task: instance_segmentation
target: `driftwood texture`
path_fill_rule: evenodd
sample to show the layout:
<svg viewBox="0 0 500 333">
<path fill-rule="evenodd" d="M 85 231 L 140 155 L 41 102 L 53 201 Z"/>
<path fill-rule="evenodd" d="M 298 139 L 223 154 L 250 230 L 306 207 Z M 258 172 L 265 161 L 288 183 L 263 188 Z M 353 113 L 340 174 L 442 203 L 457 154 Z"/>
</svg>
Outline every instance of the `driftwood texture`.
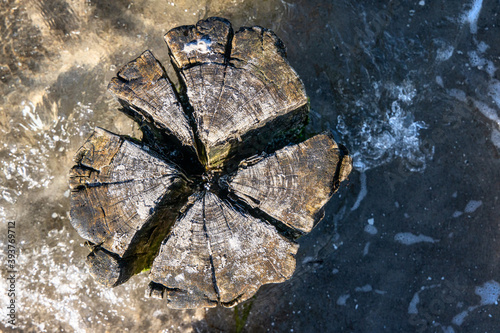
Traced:
<svg viewBox="0 0 500 333">
<path fill-rule="evenodd" d="M 111 81 L 109 89 L 119 100 L 124 112 L 139 123 L 144 134 L 141 142 L 97 128 L 76 155 L 70 175 L 72 225 L 87 242 L 92 250 L 87 259 L 91 272 L 99 283 L 115 287 L 142 270 L 150 267 L 148 296 L 165 299 L 171 308 L 193 308 L 235 305 L 253 296 L 262 284 L 282 282 L 291 277 L 295 269 L 296 237 L 307 233 L 323 218 L 325 205 L 351 170 L 352 161 L 346 149 L 334 141 L 331 134 L 323 133 L 304 140 L 302 133 L 308 114 L 307 97 L 302 83 L 285 58 L 284 45 L 273 32 L 259 27 L 243 28 L 234 33 L 227 19 L 209 18 L 194 25 L 175 28 L 165 35 L 172 62 L 182 84 L 179 92 L 174 88 L 161 65 L 149 51 L 123 67 Z"/>
</svg>

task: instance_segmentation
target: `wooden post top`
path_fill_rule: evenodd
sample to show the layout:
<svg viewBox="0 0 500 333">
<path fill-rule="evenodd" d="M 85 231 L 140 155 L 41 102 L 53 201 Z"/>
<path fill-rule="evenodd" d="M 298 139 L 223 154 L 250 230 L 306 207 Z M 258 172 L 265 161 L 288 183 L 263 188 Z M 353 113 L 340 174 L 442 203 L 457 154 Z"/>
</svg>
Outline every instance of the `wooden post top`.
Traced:
<svg viewBox="0 0 500 333">
<path fill-rule="evenodd" d="M 181 87 L 176 90 L 161 64 L 149 50 L 120 69 L 109 85 L 109 90 L 120 102 L 124 112 L 139 123 L 145 135 L 140 141 L 97 128 L 76 154 L 75 164 L 70 173 L 71 203 L 71 223 L 92 249 L 87 260 L 92 275 L 103 285 L 117 286 L 143 270 L 150 269 L 147 296 L 165 299 L 167 306 L 174 308 L 192 308 L 222 306 L 231 307 L 253 296 L 262 284 L 282 282 L 290 278 L 295 270 L 296 238 L 309 232 L 324 217 L 324 207 L 352 170 L 352 160 L 344 146 L 336 143 L 330 133 L 307 135 L 305 131 L 309 108 L 303 83 L 287 61 L 284 45 L 272 31 L 260 27 L 242 28 L 234 33 L 229 21 L 215 17 L 200 21 L 196 25 L 176 27 L 165 35 L 172 63 L 180 79 Z"/>
</svg>

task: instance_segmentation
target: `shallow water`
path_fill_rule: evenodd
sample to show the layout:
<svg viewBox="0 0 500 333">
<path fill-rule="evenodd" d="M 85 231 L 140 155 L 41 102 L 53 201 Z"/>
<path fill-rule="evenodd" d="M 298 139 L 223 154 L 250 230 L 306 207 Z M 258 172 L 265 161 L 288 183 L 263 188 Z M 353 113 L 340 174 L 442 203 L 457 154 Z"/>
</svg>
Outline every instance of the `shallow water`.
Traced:
<svg viewBox="0 0 500 333">
<path fill-rule="evenodd" d="M 17 328 L 22 331 L 71 331 L 83 332 L 128 331 L 175 332 L 232 331 L 242 327 L 245 331 L 466 332 L 495 331 L 500 324 L 500 311 L 498 305 L 500 274 L 499 213 L 500 161 L 500 6 L 498 1 L 469 0 L 460 2 L 430 1 L 401 2 L 299 1 L 93 1 L 48 0 L 26 1 L 9 0 L 0 4 L 0 87 L 2 102 L 0 106 L 0 236 L 2 264 L 7 257 L 8 221 L 14 221 L 18 253 L 16 289 Z M 166 67 L 168 56 L 162 37 L 169 29 L 211 16 L 227 17 L 235 27 L 258 25 L 274 30 L 287 46 L 289 61 L 302 78 L 311 101 L 311 126 L 315 131 L 330 129 L 355 157 L 355 172 L 327 206 L 325 218 L 312 233 L 300 239 L 296 274 L 284 284 L 264 286 L 253 299 L 235 309 L 169 310 L 162 301 L 143 298 L 148 275 L 144 273 L 111 290 L 95 284 L 83 262 L 88 251 L 69 223 L 69 195 L 67 177 L 74 153 L 96 125 L 117 133 L 141 136 L 133 122 L 117 111 L 118 105 L 105 88 L 117 69 L 149 48 Z M 6 264 L 1 265 L 0 329 L 7 330 L 8 276 Z"/>
</svg>

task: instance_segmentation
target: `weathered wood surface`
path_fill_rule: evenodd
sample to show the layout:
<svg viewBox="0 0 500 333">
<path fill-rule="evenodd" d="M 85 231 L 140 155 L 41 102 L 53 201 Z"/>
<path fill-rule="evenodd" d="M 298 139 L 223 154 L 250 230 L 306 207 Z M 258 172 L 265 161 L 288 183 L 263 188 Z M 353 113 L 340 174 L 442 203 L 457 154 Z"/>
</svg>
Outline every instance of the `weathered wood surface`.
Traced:
<svg viewBox="0 0 500 333">
<path fill-rule="evenodd" d="M 243 28 L 234 35 L 230 24 L 226 19 L 212 18 L 200 22 L 195 26 L 184 26 L 173 29 L 164 36 L 171 53 L 173 62 L 177 67 L 193 110 L 197 134 L 206 150 L 207 168 L 216 168 L 235 155 L 236 151 L 247 150 L 258 142 L 254 136 L 267 137 L 284 133 L 293 128 L 298 128 L 306 121 L 308 112 L 307 97 L 303 85 L 295 71 L 290 67 L 284 56 L 284 46 L 276 35 L 270 31 L 259 27 Z"/>
<path fill-rule="evenodd" d="M 91 264 L 106 253 L 115 254 L 117 258 L 126 258 L 151 251 L 142 249 L 142 236 L 152 242 L 149 230 L 153 230 L 161 224 L 166 225 L 176 219 L 176 207 L 166 207 L 162 201 L 171 201 L 171 197 L 186 195 L 189 191 L 186 178 L 176 167 L 152 155 L 130 141 L 97 127 L 92 135 L 76 154 L 75 161 L 77 165 L 70 171 L 70 184 L 72 204 L 71 213 L 72 224 L 82 237 L 90 241 L 101 253 L 97 256 L 90 256 Z M 120 274 L 97 270 L 98 263 L 92 273 L 98 275 Z M 113 286 L 118 280 L 113 278 L 113 282 L 105 283 Z"/>
<path fill-rule="evenodd" d="M 231 192 L 254 208 L 258 208 L 269 215 L 302 233 L 308 233 L 324 216 L 323 208 L 339 186 L 339 182 L 345 179 L 346 175 L 350 172 L 351 162 L 349 157 L 344 158 L 348 153 L 338 147 L 330 134 L 319 134 L 300 144 L 286 147 L 269 156 L 252 166 L 240 168 L 236 174 L 229 182 L 229 188 Z"/>
<path fill-rule="evenodd" d="M 251 297 L 263 284 L 281 282 L 291 277 L 295 268 L 296 236 L 309 232 L 322 218 L 324 206 L 350 172 L 352 162 L 345 148 L 335 142 L 330 134 L 319 134 L 304 141 L 297 135 L 304 127 L 309 109 L 303 84 L 285 59 L 284 46 L 273 32 L 259 27 L 243 28 L 234 34 L 229 21 L 211 17 L 192 26 L 177 27 L 164 36 L 183 87 L 176 92 L 160 64 L 148 50 L 124 67 L 108 86 L 124 107 L 123 111 L 140 123 L 145 135 L 140 143 L 97 128 L 77 154 L 70 176 L 72 224 L 83 238 L 88 240 L 92 251 L 87 259 L 91 272 L 99 282 L 109 286 L 116 286 L 144 268 L 151 268 L 147 295 L 165 299 L 171 308 L 191 308 L 235 305 Z M 172 161 L 173 157 L 191 154 L 197 157 Z"/>
<path fill-rule="evenodd" d="M 185 300 L 187 307 L 206 307 L 219 303 L 229 306 L 245 300 L 252 296 L 262 284 L 282 282 L 292 276 L 295 266 L 294 256 L 299 248 L 296 244 L 280 235 L 275 228 L 264 221 L 242 213 L 208 190 L 196 195 L 196 200 L 187 213 L 178 220 L 162 246 L 153 264 L 150 276 L 153 281 L 168 287 L 167 300 L 171 294 L 182 293 L 187 296 Z M 174 307 L 178 305 L 173 302 Z"/>
<path fill-rule="evenodd" d="M 122 68 L 112 80 L 108 86 L 109 91 L 116 96 L 130 116 L 153 135 L 152 141 L 164 141 L 168 144 L 172 141 L 179 141 L 183 145 L 196 152 L 196 145 L 193 133 L 189 123 L 188 117 L 184 112 L 178 97 L 172 85 L 163 68 L 150 51 L 145 51 L 142 55 Z"/>
</svg>

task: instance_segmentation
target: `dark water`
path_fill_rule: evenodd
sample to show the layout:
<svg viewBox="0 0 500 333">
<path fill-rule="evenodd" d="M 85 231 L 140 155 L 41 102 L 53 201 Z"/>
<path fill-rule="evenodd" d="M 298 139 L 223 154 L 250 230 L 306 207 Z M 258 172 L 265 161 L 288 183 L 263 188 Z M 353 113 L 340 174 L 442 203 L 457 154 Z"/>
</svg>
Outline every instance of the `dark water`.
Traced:
<svg viewBox="0 0 500 333">
<path fill-rule="evenodd" d="M 500 171 L 500 5 L 498 1 L 310 1 L 68 1 L 60 0 L 10 1 L 0 3 L 0 134 L 0 235 L 2 266 L 0 284 L 0 328 L 6 331 L 9 282 L 7 268 L 8 221 L 16 221 L 17 263 L 16 298 L 17 330 L 31 332 L 75 331 L 80 332 L 135 331 L 166 332 L 207 331 L 350 332 L 495 332 L 500 325 L 500 228 L 499 207 Z M 133 123 L 117 111 L 118 106 L 105 87 L 118 68 L 148 48 L 167 66 L 168 55 L 162 37 L 167 30 L 211 16 L 227 17 L 235 28 L 257 24 L 274 30 L 287 45 L 289 61 L 302 78 L 311 101 L 311 124 L 315 130 L 331 129 L 353 154 L 356 171 L 328 205 L 326 217 L 311 234 L 300 239 L 296 274 L 284 284 L 264 286 L 253 299 L 235 309 L 170 311 L 161 301 L 143 298 L 148 274 L 140 274 L 118 288 L 107 289 L 94 283 L 82 261 L 88 252 L 69 223 L 67 177 L 74 153 L 96 125 L 124 134 L 140 135 Z"/>
</svg>

